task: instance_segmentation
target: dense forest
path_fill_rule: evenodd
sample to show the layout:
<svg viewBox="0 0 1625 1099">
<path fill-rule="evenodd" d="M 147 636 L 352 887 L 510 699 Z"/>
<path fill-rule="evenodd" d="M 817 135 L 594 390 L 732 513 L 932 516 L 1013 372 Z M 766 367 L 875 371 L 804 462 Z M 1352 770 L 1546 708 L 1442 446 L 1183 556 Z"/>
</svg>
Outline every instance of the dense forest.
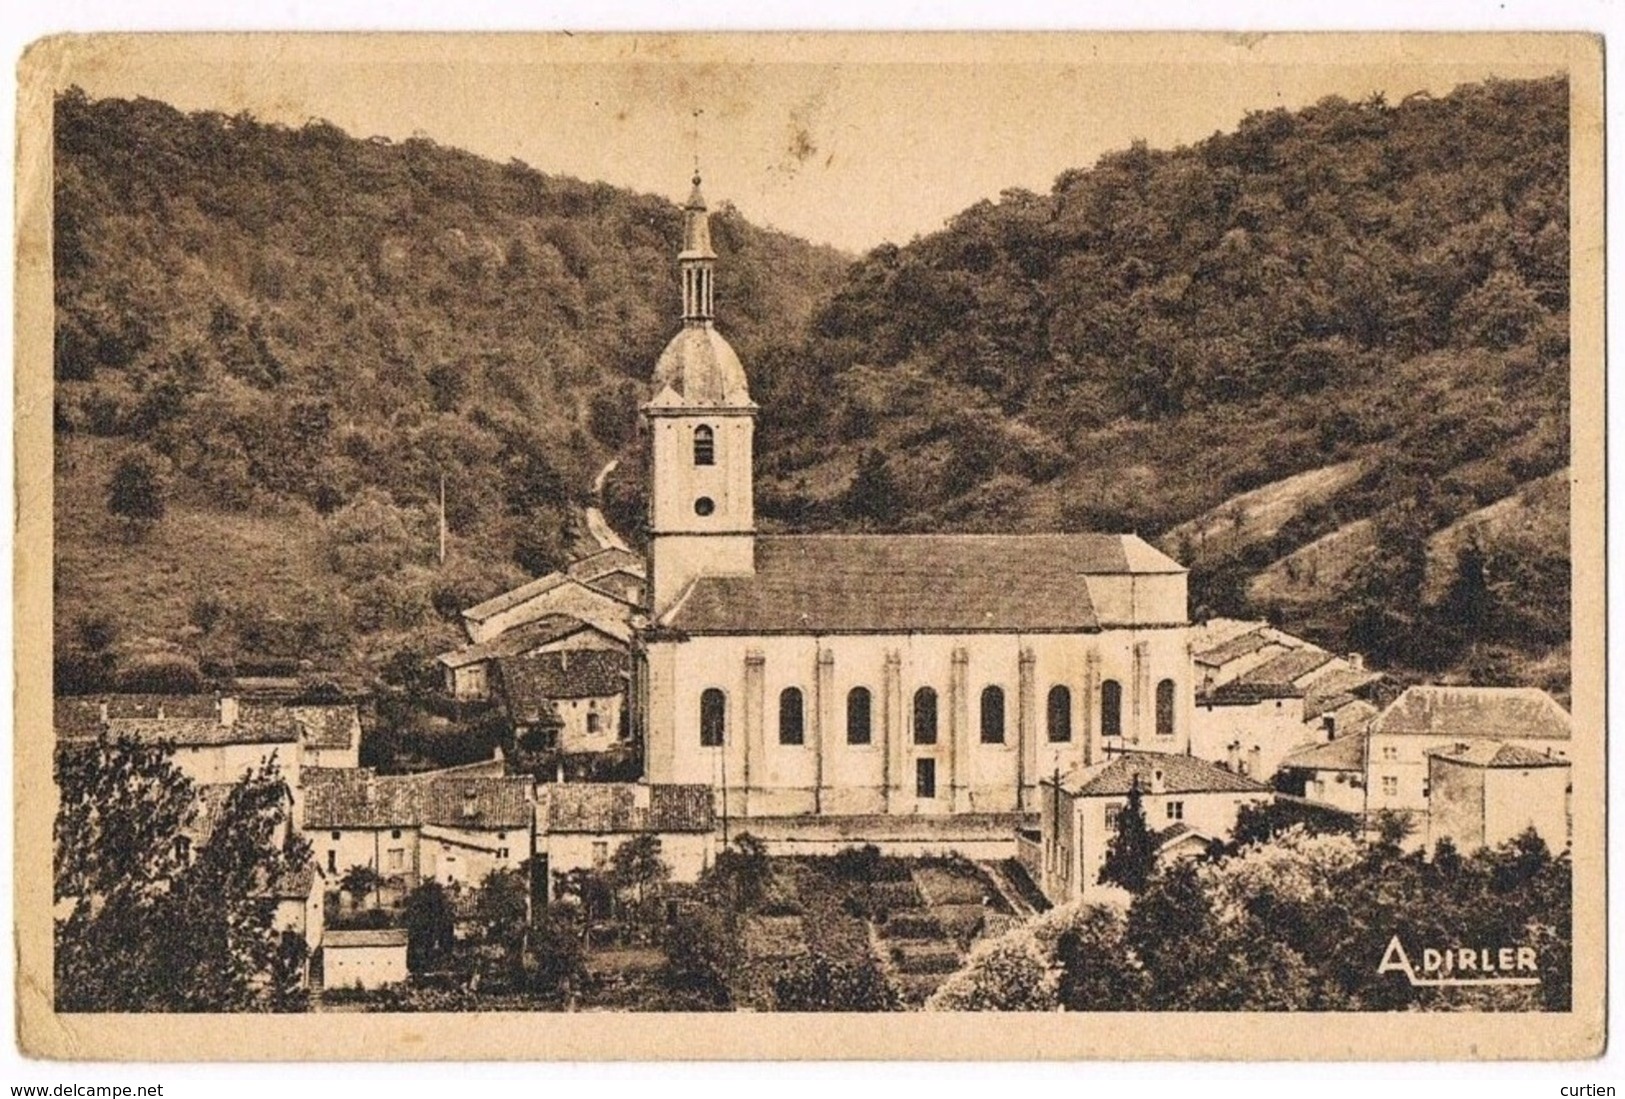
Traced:
<svg viewBox="0 0 1625 1099">
<path fill-rule="evenodd" d="M 1536 682 L 1566 694 L 1568 626 L 1568 113 L 1563 79 L 1464 86 L 1446 97 L 1327 99 L 1305 110 L 1250 113 L 1234 131 L 1167 152 L 1138 145 L 1061 176 L 1047 195 L 1013 191 L 963 211 L 938 233 L 866 254 L 815 318 L 805 340 L 773 347 L 750 365 L 763 420 L 758 449 L 759 498 L 767 519 L 798 528 L 1137 530 L 1192 567 L 1195 612 L 1266 615 L 1327 645 L 1362 650 L 1402 672 Z"/>
<path fill-rule="evenodd" d="M 760 406 L 756 477 L 763 525 L 785 529 L 1136 529 L 1191 565 L 1198 613 L 1265 614 L 1327 645 L 1361 649 L 1402 672 L 1537 683 L 1567 695 L 1568 234 L 1567 84 L 1556 79 L 1466 86 L 1447 96 L 1341 101 L 1250 114 L 1231 132 L 1166 152 L 1137 145 L 1061 175 L 1048 195 L 1010 190 L 922 238 L 851 259 L 717 213 L 719 323 L 745 361 Z M 679 212 L 670 201 L 486 161 L 426 140 L 359 140 L 319 121 L 298 128 L 67 93 L 56 106 L 57 629 L 71 682 L 161 659 L 298 659 L 399 676 L 448 637 L 456 608 L 556 563 L 580 544 L 579 507 L 595 472 L 613 454 L 627 458 L 608 487 L 618 528 L 635 536 L 643 492 L 635 408 L 654 358 L 674 327 Z M 451 528 L 448 563 L 436 564 L 435 511 L 442 473 Z"/>
<path fill-rule="evenodd" d="M 319 120 L 294 129 L 213 113 L 184 114 L 156 101 L 91 100 L 75 89 L 58 98 L 55 117 L 56 625 L 69 686 L 127 672 L 138 678 L 185 661 L 273 667 L 300 660 L 361 675 L 450 647 L 456 610 L 554 567 L 584 548 L 580 508 L 599 469 L 631 436 L 648 374 L 680 311 L 675 271 L 682 212 L 668 199 L 547 175 L 516 161 L 501 166 L 423 138 L 358 140 Z M 792 338 L 835 288 L 851 257 L 753 226 L 727 206 L 713 213 L 713 240 L 729 278 L 719 320 L 748 361 L 772 339 Z M 447 563 L 438 564 L 438 500 L 443 476 L 449 534 Z"/>
</svg>

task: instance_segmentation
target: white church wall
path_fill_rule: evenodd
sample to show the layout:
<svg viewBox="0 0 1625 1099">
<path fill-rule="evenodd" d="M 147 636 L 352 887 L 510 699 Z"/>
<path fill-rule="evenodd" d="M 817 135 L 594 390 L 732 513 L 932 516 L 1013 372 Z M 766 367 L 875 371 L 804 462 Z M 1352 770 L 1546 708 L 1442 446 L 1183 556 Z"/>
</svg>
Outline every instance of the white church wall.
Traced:
<svg viewBox="0 0 1625 1099">
<path fill-rule="evenodd" d="M 1033 811 L 1041 777 L 1104 758 L 1108 747 L 1181 752 L 1189 745 L 1191 677 L 1186 628 L 1087 634 L 1007 634 L 706 637 L 651 643 L 648 768 L 652 782 L 701 783 L 729 789 L 730 814 L 746 816 L 909 814 Z M 725 743 L 717 748 L 700 744 L 700 697 L 707 688 L 723 690 L 726 702 Z M 851 744 L 847 727 L 848 692 L 861 685 L 870 691 L 870 743 Z M 934 745 L 914 742 L 915 694 L 923 686 L 937 693 L 937 733 Z M 781 692 L 799 688 L 804 713 L 801 744 L 783 744 L 779 729 Z M 1003 742 L 982 742 L 981 698 L 988 685 L 1004 693 Z M 1121 736 L 1104 737 L 1101 727 L 1101 683 L 1113 679 L 1122 686 Z M 1069 690 L 1068 740 L 1049 740 L 1048 692 L 1059 683 Z M 1160 737 L 1155 730 L 1155 685 L 1166 678 L 1174 683 L 1174 734 Z M 921 760 L 931 769 L 931 796 L 921 796 Z"/>
</svg>

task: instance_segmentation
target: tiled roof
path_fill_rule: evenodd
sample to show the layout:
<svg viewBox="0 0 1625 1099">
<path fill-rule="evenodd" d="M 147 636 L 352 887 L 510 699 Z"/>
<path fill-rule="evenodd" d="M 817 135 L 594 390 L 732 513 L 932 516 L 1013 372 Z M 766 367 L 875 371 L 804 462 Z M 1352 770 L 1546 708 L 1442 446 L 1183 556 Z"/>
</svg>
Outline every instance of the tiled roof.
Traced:
<svg viewBox="0 0 1625 1099">
<path fill-rule="evenodd" d="M 91 696 L 70 696 L 54 698 L 54 724 L 59 736 L 67 738 L 92 738 L 102 731 L 104 710 L 108 718 L 183 719 L 213 719 L 218 712 L 218 699 L 213 695 L 123 694 L 103 694 Z"/>
<path fill-rule="evenodd" d="M 513 719 L 529 723 L 540 719 L 549 701 L 560 699 L 598 698 L 614 696 L 627 690 L 629 658 L 625 652 L 606 650 L 566 650 L 502 659 L 498 663 L 503 693 Z"/>
<path fill-rule="evenodd" d="M 516 588 L 498 595 L 462 612 L 463 617 L 476 621 L 481 621 L 512 608 L 570 581 L 569 576 L 554 571 Z"/>
<path fill-rule="evenodd" d="M 1457 736 L 1464 740 L 1480 739 L 1570 739 L 1571 731 L 1570 716 L 1545 692 L 1535 688 L 1444 686 L 1412 686 L 1374 720 L 1371 729 L 1372 734 L 1395 735 Z"/>
<path fill-rule="evenodd" d="M 369 947 L 405 947 L 408 942 L 408 931 L 403 928 L 384 928 L 382 929 L 329 929 L 324 932 L 322 941 L 325 949 L 334 949 Z"/>
<path fill-rule="evenodd" d="M 1074 771 L 1062 779 L 1063 789 L 1078 796 L 1093 797 L 1126 795 L 1137 777 L 1142 792 L 1149 794 L 1154 784 L 1156 771 L 1162 772 L 1161 792 L 1165 794 L 1186 794 L 1232 792 L 1269 792 L 1269 787 L 1212 763 L 1189 756 L 1151 752 L 1126 752 L 1106 762 Z"/>
<path fill-rule="evenodd" d="M 280 899 L 304 899 L 310 896 L 317 874 L 316 866 L 312 862 L 308 861 L 301 866 L 279 876 L 266 891 L 268 895 Z"/>
<path fill-rule="evenodd" d="M 469 645 L 440 655 L 437 659 L 443 665 L 455 668 L 504 657 L 516 656 L 557 641 L 586 629 L 593 629 L 624 643 L 629 640 L 630 632 L 618 633 L 571 615 L 559 613 L 547 615 L 534 621 L 507 630 L 486 642 Z"/>
<path fill-rule="evenodd" d="M 1355 692 L 1383 678 L 1382 673 L 1364 669 L 1348 668 L 1339 668 L 1329 670 L 1313 679 L 1306 687 L 1305 720 L 1311 719 L 1343 706 L 1357 697 Z"/>
<path fill-rule="evenodd" d="M 1454 763 L 1485 768 L 1512 768 L 1565 767 L 1570 765 L 1566 759 L 1551 756 L 1520 746 L 1488 740 L 1481 740 L 1432 751 L 1427 755 Z"/>
<path fill-rule="evenodd" d="M 235 744 L 296 744 L 300 738 L 303 726 L 289 713 L 280 707 L 263 708 L 244 706 L 238 719 L 229 725 L 221 723 L 218 718 L 109 718 L 107 732 L 114 737 L 126 737 L 145 742 L 170 741 L 182 747 L 199 747 Z"/>
<path fill-rule="evenodd" d="M 1360 772 L 1365 769 L 1366 747 L 1367 740 L 1365 734 L 1355 734 L 1336 738 L 1328 742 L 1302 747 L 1285 756 L 1280 767 L 1305 770 L 1348 771 Z"/>
<path fill-rule="evenodd" d="M 1269 624 L 1262 620 L 1247 620 L 1219 617 L 1192 624 L 1190 640 L 1193 653 L 1203 653 L 1233 639 L 1265 628 Z"/>
<path fill-rule="evenodd" d="M 656 785 L 641 788 L 648 798 L 646 809 L 637 804 L 641 787 L 633 783 L 553 783 L 539 789 L 541 830 L 550 833 L 643 833 L 711 832 L 715 824 L 712 788 L 704 785 Z"/>
<path fill-rule="evenodd" d="M 640 578 L 646 577 L 646 568 L 643 558 L 631 551 L 610 547 L 574 562 L 565 569 L 568 575 L 583 582 L 588 582 L 616 572 L 625 572 Z"/>
<path fill-rule="evenodd" d="M 1239 677 L 1239 682 L 1251 685 L 1292 686 L 1300 679 L 1333 660 L 1333 655 L 1312 646 L 1285 652 L 1268 660 Z"/>
<path fill-rule="evenodd" d="M 1249 655 L 1266 646 L 1273 644 L 1278 645 L 1283 644 L 1269 635 L 1262 626 L 1258 628 L 1230 638 L 1204 651 L 1194 652 L 1194 661 L 1212 667 L 1221 667 L 1228 662 Z"/>
<path fill-rule="evenodd" d="M 1220 705 L 1242 705 L 1255 704 L 1262 701 L 1302 697 L 1306 691 L 1289 683 L 1275 683 L 1271 682 L 1251 683 L 1237 680 L 1221 684 L 1211 690 L 1198 693 L 1198 702 Z"/>
<path fill-rule="evenodd" d="M 529 796 L 532 782 L 528 778 L 449 775 L 438 773 L 408 776 L 377 776 L 367 769 L 315 769 L 304 772 L 304 827 L 311 830 L 376 829 L 430 825 L 479 830 L 521 830 L 528 827 L 533 813 Z"/>
<path fill-rule="evenodd" d="M 1023 630 L 1091 630 L 1099 626 L 1087 584 L 1088 576 L 1136 573 L 1181 573 L 1185 570 L 1132 535 L 1046 534 L 1042 535 L 830 535 L 757 537 L 754 575 L 699 578 L 661 623 L 689 633 L 762 633 Z"/>
<path fill-rule="evenodd" d="M 322 704 L 287 707 L 288 711 L 304 728 L 304 745 L 318 749 L 343 749 L 359 743 L 360 730 L 358 713 L 354 704 Z"/>
</svg>

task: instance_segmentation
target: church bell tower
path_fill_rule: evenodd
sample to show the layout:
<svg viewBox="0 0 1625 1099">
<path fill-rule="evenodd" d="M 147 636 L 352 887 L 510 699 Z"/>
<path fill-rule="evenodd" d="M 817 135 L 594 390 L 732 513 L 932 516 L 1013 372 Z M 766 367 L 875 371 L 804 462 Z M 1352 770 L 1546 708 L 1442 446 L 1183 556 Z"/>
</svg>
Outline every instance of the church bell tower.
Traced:
<svg viewBox="0 0 1625 1099">
<path fill-rule="evenodd" d="M 711 246 L 707 208 L 697 172 L 684 211 L 683 246 L 678 258 L 682 293 L 682 328 L 666 347 L 655 367 L 651 400 L 642 408 L 649 430 L 651 475 L 649 521 L 651 611 L 656 618 L 669 609 L 693 580 L 701 576 L 750 574 L 754 569 L 753 434 L 757 407 L 750 399 L 743 364 L 713 324 L 713 277 L 716 256 Z"/>
</svg>

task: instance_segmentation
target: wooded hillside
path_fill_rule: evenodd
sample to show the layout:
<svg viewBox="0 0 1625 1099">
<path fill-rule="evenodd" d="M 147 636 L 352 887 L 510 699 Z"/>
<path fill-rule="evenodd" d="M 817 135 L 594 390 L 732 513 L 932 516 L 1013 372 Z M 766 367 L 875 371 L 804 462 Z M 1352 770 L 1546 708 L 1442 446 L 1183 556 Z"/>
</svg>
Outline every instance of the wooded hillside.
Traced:
<svg viewBox="0 0 1625 1099">
<path fill-rule="evenodd" d="M 1251 113 L 1231 132 L 1167 152 L 1138 145 L 1061 176 L 1047 195 L 1015 190 L 966 210 L 935 234 L 847 259 L 717 212 L 719 324 L 741 354 L 761 409 L 756 478 L 764 528 L 1138 530 L 1190 564 L 1198 612 L 1268 615 L 1328 646 L 1357 648 L 1404 670 L 1567 688 L 1569 549 L 1561 536 L 1568 443 L 1567 83 L 1556 79 L 1465 86 L 1454 93 Z M 629 458 L 611 481 L 611 515 L 631 535 L 642 512 L 635 409 L 657 352 L 675 328 L 679 210 L 669 201 L 484 160 L 428 141 L 357 140 L 320 121 L 296 129 L 69 92 L 57 109 L 57 623 L 62 650 L 93 671 L 162 654 L 305 659 L 400 675 L 449 637 L 454 610 L 558 562 L 579 540 L 577 508 L 596 469 L 616 452 Z M 452 552 L 446 568 L 435 565 L 435 495 L 445 472 Z M 1300 548 L 1320 545 L 1311 581 Z"/>
<path fill-rule="evenodd" d="M 579 507 L 597 470 L 630 437 L 651 365 L 676 326 L 681 211 L 669 200 L 495 163 L 426 140 L 360 140 L 320 121 L 292 129 L 213 113 L 184 114 L 156 101 L 93 100 L 70 90 L 56 107 L 57 630 L 68 648 L 111 654 L 125 668 L 155 654 L 328 662 L 355 670 L 400 652 L 422 654 L 447 636 L 446 615 L 561 562 L 581 542 Z M 726 206 L 713 214 L 713 241 L 729 276 L 719 318 L 746 360 L 758 357 L 766 339 L 793 336 L 832 290 L 849 257 L 750 225 Z M 437 568 L 437 498 L 443 473 L 450 531 L 449 565 Z M 127 483 L 126 510 L 109 514 L 109 486 L 116 471 L 145 470 Z M 140 515 L 143 487 L 164 518 Z"/>
<path fill-rule="evenodd" d="M 1381 660 L 1427 673 L 1470 672 L 1489 682 L 1528 677 L 1565 692 L 1569 549 L 1564 538 L 1504 537 L 1488 524 L 1442 597 L 1425 585 L 1430 535 L 1568 465 L 1568 118 L 1565 80 L 1468 85 L 1443 98 L 1325 100 L 1305 110 L 1252 113 L 1232 132 L 1168 152 L 1136 146 L 1061 176 L 1047 195 L 1014 190 L 964 211 L 939 233 L 867 254 L 816 318 L 807 340 L 751 363 L 764 418 L 758 472 L 767 516 L 796 527 L 1139 530 L 1194 567 L 1193 603 L 1211 612 L 1272 615 L 1325 644 L 1361 648 Z M 1301 546 L 1363 519 L 1377 532 L 1340 582 L 1280 601 L 1249 597 L 1249 580 Z"/>
</svg>

